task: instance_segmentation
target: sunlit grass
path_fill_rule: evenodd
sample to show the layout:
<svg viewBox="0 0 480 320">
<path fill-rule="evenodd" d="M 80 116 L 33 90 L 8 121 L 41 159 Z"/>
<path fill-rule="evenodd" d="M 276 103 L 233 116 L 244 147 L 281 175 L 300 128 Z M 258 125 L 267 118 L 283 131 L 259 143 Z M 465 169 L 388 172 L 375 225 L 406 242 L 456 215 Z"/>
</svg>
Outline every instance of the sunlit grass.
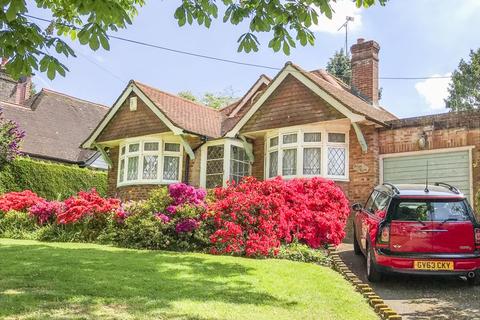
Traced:
<svg viewBox="0 0 480 320">
<path fill-rule="evenodd" d="M 0 318 L 5 319 L 276 319 L 376 319 L 375 315 L 361 296 L 340 276 L 329 268 L 281 260 L 261 260 L 209 255 L 121 249 L 107 246 L 84 244 L 43 243 L 34 241 L 0 239 Z"/>
</svg>

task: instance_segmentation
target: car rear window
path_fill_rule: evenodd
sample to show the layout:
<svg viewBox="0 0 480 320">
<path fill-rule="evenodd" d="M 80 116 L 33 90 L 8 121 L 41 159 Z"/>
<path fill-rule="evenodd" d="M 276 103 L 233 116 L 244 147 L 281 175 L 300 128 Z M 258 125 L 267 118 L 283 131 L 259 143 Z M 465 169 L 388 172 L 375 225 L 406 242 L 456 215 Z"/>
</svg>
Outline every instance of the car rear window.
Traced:
<svg viewBox="0 0 480 320">
<path fill-rule="evenodd" d="M 396 205 L 392 216 L 392 220 L 407 221 L 465 221 L 470 220 L 468 208 L 464 200 L 461 199 L 457 200 L 401 200 Z"/>
</svg>

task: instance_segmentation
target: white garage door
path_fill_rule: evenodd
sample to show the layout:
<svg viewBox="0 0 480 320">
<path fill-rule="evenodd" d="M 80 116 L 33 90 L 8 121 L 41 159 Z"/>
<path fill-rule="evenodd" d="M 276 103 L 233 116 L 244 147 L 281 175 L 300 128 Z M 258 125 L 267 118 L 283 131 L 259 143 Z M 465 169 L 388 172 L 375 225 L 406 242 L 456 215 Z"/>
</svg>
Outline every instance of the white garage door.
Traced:
<svg viewBox="0 0 480 320">
<path fill-rule="evenodd" d="M 401 154 L 387 155 L 382 158 L 381 162 L 383 169 L 383 182 L 395 183 L 399 184 L 404 183 L 425 183 L 427 162 L 428 161 L 428 168 L 429 183 L 440 182 L 448 183 L 460 189 L 468 198 L 471 203 L 471 176 L 470 172 L 471 168 L 470 155 L 471 149 L 466 149 L 459 151 L 432 152 L 414 152 L 403 155 Z"/>
</svg>

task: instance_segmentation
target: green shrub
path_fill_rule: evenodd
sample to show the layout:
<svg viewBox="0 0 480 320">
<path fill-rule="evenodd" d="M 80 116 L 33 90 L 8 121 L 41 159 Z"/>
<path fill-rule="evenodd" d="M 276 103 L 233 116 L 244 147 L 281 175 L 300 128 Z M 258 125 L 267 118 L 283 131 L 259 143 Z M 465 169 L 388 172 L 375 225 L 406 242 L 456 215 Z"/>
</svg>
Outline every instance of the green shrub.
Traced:
<svg viewBox="0 0 480 320">
<path fill-rule="evenodd" d="M 3 214 L 0 213 L 0 237 L 8 238 L 21 239 L 36 239 L 36 233 L 40 228 L 29 214 L 25 212 L 10 211 Z"/>
<path fill-rule="evenodd" d="M 303 244 L 296 242 L 292 242 L 291 244 L 285 245 L 280 246 L 279 251 L 275 258 L 291 260 L 295 261 L 317 263 L 323 265 L 328 265 L 329 260 L 326 254 L 323 250 L 319 249 L 313 249 Z"/>
<path fill-rule="evenodd" d="M 40 196 L 50 200 L 63 199 L 75 194 L 79 191 L 95 188 L 103 197 L 106 193 L 107 183 L 106 173 L 104 172 L 73 166 L 44 162 L 21 157 L 16 159 L 11 163 L 3 167 L 0 171 L 0 193 L 15 191 L 31 190 Z"/>
</svg>

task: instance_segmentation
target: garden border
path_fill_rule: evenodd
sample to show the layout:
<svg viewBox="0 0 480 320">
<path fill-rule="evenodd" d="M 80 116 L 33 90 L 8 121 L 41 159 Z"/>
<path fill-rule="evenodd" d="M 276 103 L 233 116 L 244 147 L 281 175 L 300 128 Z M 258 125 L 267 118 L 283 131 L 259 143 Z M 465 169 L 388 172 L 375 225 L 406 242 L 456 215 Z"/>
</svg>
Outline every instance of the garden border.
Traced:
<svg viewBox="0 0 480 320">
<path fill-rule="evenodd" d="M 336 271 L 340 273 L 346 279 L 367 299 L 369 304 L 375 312 L 379 315 L 381 319 L 388 320 L 401 320 L 402 318 L 397 312 L 387 305 L 383 299 L 375 293 L 372 287 L 358 278 L 350 269 L 344 262 L 338 253 L 335 246 L 331 245 L 327 245 L 327 253 L 331 260 L 332 268 Z"/>
</svg>

